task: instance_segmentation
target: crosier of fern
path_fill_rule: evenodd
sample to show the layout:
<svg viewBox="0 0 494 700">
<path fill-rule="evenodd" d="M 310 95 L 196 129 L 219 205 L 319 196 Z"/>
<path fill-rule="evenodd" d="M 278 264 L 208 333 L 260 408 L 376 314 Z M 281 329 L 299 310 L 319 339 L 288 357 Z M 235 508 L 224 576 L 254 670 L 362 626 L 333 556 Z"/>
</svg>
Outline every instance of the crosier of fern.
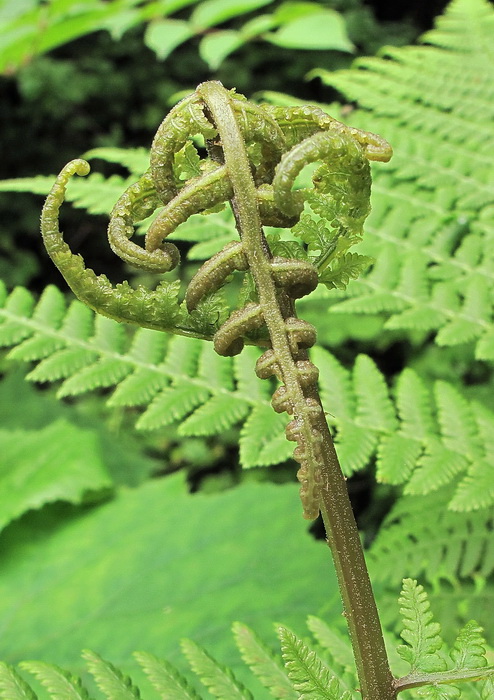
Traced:
<svg viewBox="0 0 494 700">
<path fill-rule="evenodd" d="M 370 179 L 369 160 L 388 161 L 392 148 L 379 136 L 343 125 L 315 107 L 285 108 L 255 105 L 216 82 L 206 82 L 174 108 L 159 127 L 151 149 L 151 169 L 124 192 L 113 209 L 108 230 L 110 246 L 125 261 L 141 269 L 167 273 L 180 262 L 179 250 L 165 238 L 193 214 L 216 208 L 229 200 L 240 240 L 231 242 L 202 265 L 187 287 L 184 302 L 178 303 L 179 283 L 162 282 L 153 293 L 143 288 L 132 289 L 127 282 L 113 287 L 104 275 L 96 276 L 64 242 L 58 226 L 58 214 L 70 176 L 87 174 L 90 166 L 83 160 L 74 160 L 63 169 L 47 199 L 42 216 L 42 232 L 47 251 L 78 298 L 103 315 L 149 328 L 212 341 L 217 354 L 227 356 L 240 354 L 245 342 L 267 348 L 256 363 L 256 375 L 264 380 L 274 376 L 280 382 L 271 400 L 275 411 L 293 416 L 286 428 L 286 438 L 297 443 L 293 457 L 300 465 L 298 476 L 305 518 L 314 519 L 321 511 L 334 560 L 356 662 L 360 691 L 364 700 L 387 700 L 411 683 L 392 678 L 377 611 L 346 487 L 318 393 L 318 371 L 306 352 L 316 342 L 315 328 L 296 316 L 294 301 L 314 290 L 319 281 L 332 288 L 357 275 L 369 260 L 347 251 L 361 236 L 363 222 L 369 211 Z M 302 241 L 289 247 L 290 256 L 276 254 L 277 241 L 267 242 L 262 225 L 290 228 Z M 235 271 L 246 274 L 238 308 L 225 311 L 220 290 Z M 135 224 L 151 215 L 155 217 L 147 232 L 145 249 L 131 241 Z M 319 162 L 312 178 L 313 188 L 292 189 L 303 167 Z M 201 160 L 193 139 L 204 138 L 208 155 Z M 431 683 L 426 674 L 413 679 L 414 687 Z M 436 673 L 433 683 L 444 682 Z"/>
</svg>

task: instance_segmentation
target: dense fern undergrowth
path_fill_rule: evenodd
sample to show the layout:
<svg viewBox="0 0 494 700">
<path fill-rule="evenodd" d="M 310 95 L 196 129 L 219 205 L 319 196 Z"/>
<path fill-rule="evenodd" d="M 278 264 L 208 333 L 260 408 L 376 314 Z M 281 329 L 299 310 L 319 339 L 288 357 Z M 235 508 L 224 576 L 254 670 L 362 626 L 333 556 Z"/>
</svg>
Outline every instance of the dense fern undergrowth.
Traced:
<svg viewBox="0 0 494 700">
<path fill-rule="evenodd" d="M 395 154 L 389 165 L 373 164 L 372 211 L 358 252 L 375 260 L 364 274 L 343 289 L 318 289 L 300 303 L 301 316 L 317 319 L 319 343 L 310 356 L 320 370 L 320 389 L 345 475 L 374 474 L 377 483 L 369 510 L 382 513 L 384 500 L 392 506 L 382 522 L 373 523 L 369 553 L 371 573 L 386 601 L 406 578 L 401 601 L 407 651 L 391 652 L 396 672 L 409 673 L 404 661 L 423 669 L 435 654 L 441 661 L 435 671 L 474 667 L 485 646 L 477 624 L 468 622 L 456 641 L 431 623 L 424 640 L 417 630 L 430 611 L 424 590 L 407 576 L 432 584 L 441 621 L 479 616 L 492 646 L 494 545 L 494 402 L 492 398 L 494 263 L 493 55 L 494 9 L 485 0 L 454 0 L 433 28 L 415 46 L 383 49 L 377 57 L 360 59 L 348 70 L 331 71 L 315 67 L 310 74 L 340 92 L 344 100 L 357 103 L 349 115 L 350 124 L 379 133 L 392 143 Z M 134 430 L 140 444 L 163 456 L 161 442 L 192 445 L 215 452 L 227 433 L 239 434 L 238 460 L 246 481 L 268 478 L 272 469 L 290 459 L 292 447 L 284 437 L 285 419 L 271 410 L 272 387 L 256 378 L 252 370 L 260 351 L 250 346 L 237 358 L 219 358 L 208 343 L 125 326 L 95 314 L 68 295 L 62 285 L 47 287 L 39 297 L 23 287 L 0 289 L 0 345 L 6 349 L 3 370 L 22 364 L 28 379 L 69 404 L 94 400 L 102 420 Z M 280 625 L 282 663 L 246 625 L 235 623 L 234 635 L 240 654 L 261 685 L 226 654 L 238 678 L 195 643 L 184 641 L 183 651 L 193 672 L 216 698 L 357 698 L 351 651 L 331 610 L 327 625 L 322 604 L 308 623 L 315 640 L 310 643 Z M 106 177 L 96 173 L 70 184 L 68 200 L 85 214 L 108 214 L 117 198 L 149 166 L 145 149 L 98 148 L 84 156 L 118 166 L 118 174 Z M 33 675 L 52 698 L 89 698 L 79 680 L 44 662 L 24 662 L 18 669 L 4 664 L 0 671 L 0 697 L 8 699 L 43 697 Z M 151 697 L 199 698 L 196 680 L 179 660 L 177 668 L 143 651 L 130 663 L 121 647 L 115 659 L 108 644 L 102 655 L 137 674 L 138 684 Z M 170 236 L 181 248 L 190 271 L 234 237 L 233 216 L 224 211 L 193 217 Z M 79 464 L 65 485 L 58 466 L 12 514 L 11 519 L 57 500 L 72 502 L 76 521 L 91 489 L 90 479 L 81 479 Z M 138 690 L 119 670 L 92 652 L 85 652 L 89 693 L 97 686 L 107 698 L 137 698 Z M 424 698 L 494 698 L 494 686 L 488 682 L 426 688 Z M 0 191 L 47 194 L 54 178 L 41 176 L 0 182 Z M 120 499 L 122 486 L 102 465 L 91 477 L 102 498 Z M 9 445 L 12 467 L 4 486 L 9 489 L 33 457 Z M 48 642 L 40 656 L 86 673 L 74 656 L 50 658 Z M 23 538 L 23 519 L 6 528 L 10 548 Z M 23 569 L 21 562 L 12 564 L 6 586 L 8 600 Z M 398 612 L 387 615 L 390 649 L 395 647 Z M 14 665 L 27 654 L 5 643 L 2 653 Z M 400 351 L 400 367 L 389 370 L 385 357 Z M 289 96 L 267 92 L 262 99 L 285 103 Z M 5 610 L 3 621 L 7 634 L 15 635 Z M 417 691 L 407 690 L 402 697 L 419 697 Z M 202 471 L 195 461 L 190 471 Z M 143 648 L 133 638 L 131 648 Z M 42 571 L 38 562 L 30 573 Z"/>
</svg>

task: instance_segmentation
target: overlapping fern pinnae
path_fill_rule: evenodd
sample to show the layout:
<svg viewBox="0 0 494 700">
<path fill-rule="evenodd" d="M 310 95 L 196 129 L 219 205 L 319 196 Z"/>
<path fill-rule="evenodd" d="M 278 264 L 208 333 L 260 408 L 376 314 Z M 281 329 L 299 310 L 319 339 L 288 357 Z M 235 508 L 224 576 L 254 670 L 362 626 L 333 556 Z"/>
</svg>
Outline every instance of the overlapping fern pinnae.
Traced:
<svg viewBox="0 0 494 700">
<path fill-rule="evenodd" d="M 398 644 L 397 651 L 411 671 L 395 681 L 397 692 L 408 690 L 407 698 L 425 697 L 434 700 L 457 698 L 464 700 L 490 700 L 494 686 L 494 668 L 487 665 L 485 640 L 478 624 L 472 620 L 466 623 L 449 650 L 442 637 L 440 625 L 434 621 L 427 593 L 415 580 L 405 578 L 399 603 L 403 624 L 402 638 L 406 644 Z M 358 682 L 351 666 L 352 660 L 350 645 L 322 619 L 312 616 L 307 623 L 316 638 L 314 643 L 300 637 L 281 625 L 277 625 L 282 654 L 276 654 L 247 626 L 236 621 L 233 625 L 235 642 L 248 669 L 262 683 L 267 697 L 279 700 L 359 700 Z M 146 677 L 145 682 L 162 697 L 177 700 L 202 700 L 199 683 L 207 689 L 208 696 L 221 700 L 251 700 L 254 696 L 248 686 L 253 679 L 247 677 L 247 686 L 240 682 L 232 670 L 220 662 L 207 651 L 190 640 L 183 640 L 182 650 L 190 665 L 191 671 L 183 673 L 166 660 L 144 651 L 135 652 L 134 656 Z M 32 676 L 43 686 L 50 700 L 88 700 L 89 694 L 80 678 L 63 669 L 45 662 L 24 661 L 16 667 L 0 662 L 0 699 L 5 700 L 37 700 L 30 682 Z M 117 667 L 94 652 L 85 650 L 82 654 L 89 672 L 96 682 L 98 692 L 96 697 L 108 700 L 135 700 L 141 697 L 141 689 Z"/>
<path fill-rule="evenodd" d="M 113 389 L 107 401 L 110 406 L 125 406 L 138 408 L 137 429 L 155 430 L 179 421 L 180 435 L 214 435 L 240 424 L 240 460 L 245 468 L 279 463 L 289 457 L 292 449 L 283 436 L 285 419 L 270 408 L 270 387 L 251 374 L 262 352 L 249 346 L 234 358 L 217 356 L 212 346 L 195 339 L 175 337 L 169 340 L 165 334 L 143 328 L 128 334 L 124 326 L 95 313 L 75 300 L 68 308 L 61 291 L 50 285 L 38 301 L 22 287 L 8 295 L 4 287 L 0 291 L 0 346 L 11 348 L 8 358 L 34 364 L 27 379 L 39 382 L 60 382 L 58 396 L 77 396 L 96 389 Z M 494 457 L 490 438 L 494 424 L 494 415 L 480 403 L 466 400 L 452 384 L 439 380 L 431 391 L 414 371 L 406 369 L 397 377 L 391 392 L 385 378 L 368 355 L 358 356 L 351 370 L 343 367 L 330 352 L 315 346 L 310 357 L 319 369 L 319 385 L 323 402 L 331 408 L 330 420 L 335 429 L 338 452 L 347 476 L 364 468 L 377 457 L 377 478 L 384 483 L 404 486 L 406 494 L 420 496 L 446 491 L 450 509 L 466 513 L 479 511 L 478 526 L 483 533 L 494 498 L 491 474 Z M 301 365 L 299 369 L 311 373 L 310 365 Z M 276 395 L 283 402 L 283 391 Z"/>
<path fill-rule="evenodd" d="M 436 28 L 422 37 L 422 46 L 385 48 L 379 58 L 359 58 L 351 70 L 332 72 L 317 70 L 313 73 L 362 107 L 355 115 L 355 124 L 362 127 L 371 122 L 393 143 L 395 155 L 389 166 L 374 169 L 373 210 L 366 225 L 366 235 L 360 251 L 376 259 L 373 266 L 362 278 L 351 282 L 343 300 L 333 308 L 334 312 L 383 315 L 389 330 L 434 332 L 438 345 L 474 344 L 477 359 L 492 361 L 494 357 L 494 261 L 491 242 L 494 229 L 494 178 L 492 85 L 494 81 L 494 60 L 488 48 L 494 29 L 494 8 L 485 0 L 453 0 L 443 17 L 438 18 Z"/>
</svg>

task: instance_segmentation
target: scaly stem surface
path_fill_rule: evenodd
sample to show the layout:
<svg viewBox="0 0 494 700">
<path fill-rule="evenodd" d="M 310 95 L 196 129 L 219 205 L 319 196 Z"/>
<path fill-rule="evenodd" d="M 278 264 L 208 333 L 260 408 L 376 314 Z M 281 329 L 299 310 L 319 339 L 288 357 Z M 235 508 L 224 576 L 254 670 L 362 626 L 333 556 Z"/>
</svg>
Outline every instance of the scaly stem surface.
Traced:
<svg viewBox="0 0 494 700">
<path fill-rule="evenodd" d="M 243 139 L 227 94 L 223 87 L 215 83 L 205 83 L 197 89 L 203 97 L 220 136 L 225 162 L 234 193 L 232 204 L 243 245 L 256 286 L 260 304 L 284 385 L 290 398 L 293 414 L 300 419 L 305 447 L 313 450 L 307 459 L 319 461 L 313 468 L 320 474 L 319 485 L 320 507 L 334 561 L 356 661 L 363 700 L 393 700 L 396 696 L 383 639 L 381 627 L 359 536 L 343 476 L 324 414 L 321 410 L 318 418 L 309 417 L 306 406 L 306 397 L 302 389 L 288 336 L 284 317 L 272 277 L 268 255 L 264 246 L 255 188 Z M 313 442 L 314 426 L 323 439 L 322 450 L 315 450 Z M 311 398 L 321 403 L 315 386 L 311 387 Z"/>
</svg>

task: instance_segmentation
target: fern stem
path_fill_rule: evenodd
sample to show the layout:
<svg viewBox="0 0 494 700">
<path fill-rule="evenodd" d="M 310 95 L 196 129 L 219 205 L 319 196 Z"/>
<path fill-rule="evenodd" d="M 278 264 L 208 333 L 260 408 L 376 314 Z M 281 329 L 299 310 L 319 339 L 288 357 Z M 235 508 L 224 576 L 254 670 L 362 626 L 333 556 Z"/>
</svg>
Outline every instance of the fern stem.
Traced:
<svg viewBox="0 0 494 700">
<path fill-rule="evenodd" d="M 380 622 L 360 541 L 345 482 L 321 405 L 316 384 L 312 384 L 308 397 L 304 392 L 288 335 L 285 313 L 276 291 L 268 252 L 265 248 L 254 183 L 243 139 L 227 92 L 220 83 L 208 82 L 198 86 L 198 93 L 202 95 L 212 120 L 219 133 L 225 162 L 234 194 L 232 204 L 245 253 L 256 284 L 260 304 L 278 366 L 291 406 L 291 410 L 299 422 L 306 459 L 310 466 L 309 485 L 316 486 L 330 547 L 333 555 L 346 617 L 354 651 L 363 700 L 394 700 L 396 694 L 384 644 Z M 316 418 L 309 408 L 308 398 L 315 400 L 320 408 Z M 315 439 L 318 433 L 323 437 L 323 449 L 318 449 Z M 306 353 L 302 351 L 297 356 L 298 361 Z M 312 491 L 308 496 L 310 507 Z M 316 483 L 314 474 L 319 476 Z"/>
<path fill-rule="evenodd" d="M 363 700 L 395 700 L 397 693 L 390 669 L 378 612 L 358 531 L 347 490 L 346 484 L 327 423 L 324 414 L 318 420 L 317 427 L 323 437 L 323 462 L 319 467 L 322 476 L 320 488 L 320 508 L 337 575 L 344 612 L 347 622 L 355 658 L 362 696 Z"/>
</svg>

